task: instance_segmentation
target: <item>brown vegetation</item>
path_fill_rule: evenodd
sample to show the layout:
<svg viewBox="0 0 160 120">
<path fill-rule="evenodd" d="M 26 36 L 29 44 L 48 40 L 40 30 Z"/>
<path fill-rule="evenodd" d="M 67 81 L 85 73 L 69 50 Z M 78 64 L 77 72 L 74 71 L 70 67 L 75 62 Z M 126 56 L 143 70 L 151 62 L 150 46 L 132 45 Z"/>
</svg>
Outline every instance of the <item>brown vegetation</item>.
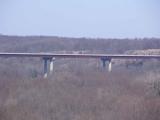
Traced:
<svg viewBox="0 0 160 120">
<path fill-rule="evenodd" d="M 89 120 L 107 120 L 105 119 L 113 120 L 117 119 L 124 120 L 159 120 L 160 108 L 160 99 L 154 88 L 155 87 L 153 83 L 156 73 L 146 73 L 138 73 L 131 71 L 114 71 L 111 73 L 107 73 L 107 71 L 93 70 L 89 68 L 87 69 L 80 68 L 75 69 L 75 67 L 73 72 L 64 70 L 56 72 L 51 76 L 47 79 L 25 79 L 13 78 L 7 79 L 2 77 L 0 81 L 0 108 L 0 116 L 1 120 L 41 120 Z"/>
<path fill-rule="evenodd" d="M 140 67 L 139 66 L 135 69 L 131 68 L 126 68 L 123 66 L 114 65 L 111 73 L 101 67 L 101 60 L 77 60 L 64 59 L 55 61 L 54 73 L 46 79 L 41 78 L 43 65 L 40 59 L 24 58 L 26 59 L 6 58 L 0 58 L 0 63 L 0 120 L 160 120 L 160 99 L 159 95 L 160 91 L 160 70 L 157 63 L 149 62 Z M 2 36 L 0 40 L 5 44 L 0 44 L 1 51 L 35 52 L 36 51 L 40 52 L 44 51 L 65 50 L 70 50 L 74 49 L 76 51 L 81 50 L 84 46 L 86 50 L 90 50 L 93 52 L 106 52 L 105 50 L 96 47 L 103 46 L 106 50 L 109 43 L 104 40 L 95 42 L 97 40 L 90 41 L 85 39 L 84 41 L 76 40 L 69 40 L 69 47 L 66 44 L 62 38 L 57 38 L 57 44 L 52 44 L 56 42 L 49 37 L 46 42 L 42 36 L 38 38 L 34 37 L 29 39 L 24 37 L 7 37 Z M 126 50 L 130 50 L 134 47 L 129 48 L 133 42 L 131 39 L 131 43 L 124 44 L 118 48 L 114 48 L 113 53 L 118 51 L 118 49 L 123 48 Z M 122 45 L 121 40 L 117 40 L 117 44 L 114 40 L 112 47 L 116 45 Z M 134 46 L 137 41 L 143 41 L 143 47 L 148 44 L 142 40 L 135 40 Z M 147 41 L 152 45 L 147 47 L 155 48 L 156 44 Z M 22 42 L 22 38 L 27 39 Z M 77 42 L 77 48 L 75 41 Z M 119 53 L 123 51 L 122 49 Z"/>
</svg>

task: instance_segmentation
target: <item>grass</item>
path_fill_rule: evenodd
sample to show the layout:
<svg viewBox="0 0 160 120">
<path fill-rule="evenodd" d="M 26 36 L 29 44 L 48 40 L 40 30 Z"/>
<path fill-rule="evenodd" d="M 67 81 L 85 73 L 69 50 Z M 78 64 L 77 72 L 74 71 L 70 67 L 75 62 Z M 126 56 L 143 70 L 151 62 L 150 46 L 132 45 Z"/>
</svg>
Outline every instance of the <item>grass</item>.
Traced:
<svg viewBox="0 0 160 120">
<path fill-rule="evenodd" d="M 148 71 L 148 73 L 142 72 L 141 73 L 130 70 L 121 69 L 116 71 L 116 70 L 108 74 L 106 70 L 102 70 L 82 67 L 78 68 L 71 67 L 70 69 L 60 69 L 56 70 L 54 74 L 50 75 L 48 79 L 37 78 L 33 79 L 20 77 L 13 77 L 9 76 L 0 79 L 0 119 L 3 120 L 69 120 L 116 120 L 114 119 L 123 120 L 159 120 L 160 108 L 160 99 L 151 88 L 152 88 L 152 82 L 155 78 L 155 73 Z"/>
</svg>

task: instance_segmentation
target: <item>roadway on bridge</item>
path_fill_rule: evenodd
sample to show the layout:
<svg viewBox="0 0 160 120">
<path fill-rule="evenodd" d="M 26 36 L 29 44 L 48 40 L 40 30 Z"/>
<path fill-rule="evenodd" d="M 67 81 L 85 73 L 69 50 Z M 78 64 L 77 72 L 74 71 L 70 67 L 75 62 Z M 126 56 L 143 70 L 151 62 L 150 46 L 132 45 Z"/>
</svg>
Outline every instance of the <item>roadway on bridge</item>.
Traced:
<svg viewBox="0 0 160 120">
<path fill-rule="evenodd" d="M 0 57 L 37 57 L 50 58 L 54 57 L 59 58 L 102 58 L 117 59 L 154 59 L 152 58 L 156 59 L 160 59 L 160 55 L 135 55 L 119 54 L 62 54 L 46 53 L 0 53 Z"/>
</svg>

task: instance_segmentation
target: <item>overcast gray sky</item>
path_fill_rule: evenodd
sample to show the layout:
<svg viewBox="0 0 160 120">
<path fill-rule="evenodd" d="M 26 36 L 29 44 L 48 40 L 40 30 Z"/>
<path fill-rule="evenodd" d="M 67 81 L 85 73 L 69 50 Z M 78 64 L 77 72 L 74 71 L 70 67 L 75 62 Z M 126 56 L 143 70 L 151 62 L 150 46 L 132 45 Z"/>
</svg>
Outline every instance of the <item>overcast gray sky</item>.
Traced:
<svg viewBox="0 0 160 120">
<path fill-rule="evenodd" d="M 160 37 L 160 0 L 0 0 L 0 33 L 10 35 L 51 35 L 55 36 L 78 37 L 84 37 L 117 38 L 123 38 L 146 37 Z"/>
</svg>

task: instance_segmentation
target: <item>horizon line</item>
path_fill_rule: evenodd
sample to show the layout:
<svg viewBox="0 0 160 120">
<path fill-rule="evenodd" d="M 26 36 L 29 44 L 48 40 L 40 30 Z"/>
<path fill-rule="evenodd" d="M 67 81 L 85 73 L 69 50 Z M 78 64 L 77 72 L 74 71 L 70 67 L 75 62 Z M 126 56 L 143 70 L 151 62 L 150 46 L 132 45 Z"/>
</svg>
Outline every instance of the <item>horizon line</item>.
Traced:
<svg viewBox="0 0 160 120">
<path fill-rule="evenodd" d="M 0 33 L 0 36 L 17 37 L 51 37 L 64 38 L 79 39 L 83 39 L 81 38 L 86 39 L 105 39 L 103 40 L 108 39 L 115 39 L 120 40 L 127 39 L 131 40 L 144 39 L 160 39 L 160 37 L 85 37 L 87 36 L 78 37 L 72 36 L 74 37 L 69 36 L 65 36 L 53 35 L 44 35 L 33 34 L 31 35 L 32 34 L 28 35 L 12 34 L 6 34 Z"/>
</svg>

